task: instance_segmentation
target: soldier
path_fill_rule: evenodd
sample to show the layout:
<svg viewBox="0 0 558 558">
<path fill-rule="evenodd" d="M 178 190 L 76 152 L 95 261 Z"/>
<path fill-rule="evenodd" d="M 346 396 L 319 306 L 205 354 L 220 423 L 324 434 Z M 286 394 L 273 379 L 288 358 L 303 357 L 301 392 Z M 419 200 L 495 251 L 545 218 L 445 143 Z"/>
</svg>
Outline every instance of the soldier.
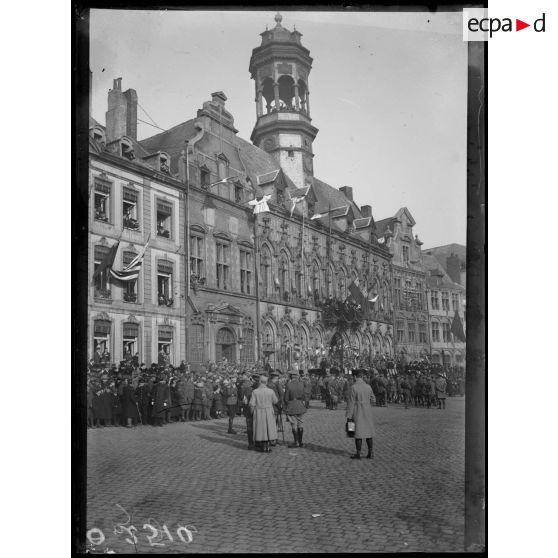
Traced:
<svg viewBox="0 0 558 558">
<path fill-rule="evenodd" d="M 192 420 L 199 421 L 201 420 L 201 416 L 203 407 L 202 405 L 204 385 L 203 382 L 200 381 L 195 384 L 194 390 L 194 394 L 192 406 Z"/>
<path fill-rule="evenodd" d="M 225 379 L 223 383 L 223 389 L 222 391 L 224 400 L 228 415 L 228 433 L 233 434 L 237 434 L 233 429 L 233 424 L 234 418 L 236 414 L 237 404 L 237 391 L 236 386 L 232 385 L 228 379 Z"/>
<path fill-rule="evenodd" d="M 152 416 L 154 421 L 154 425 L 157 425 L 163 428 L 166 412 L 170 405 L 170 392 L 165 375 L 161 375 L 158 382 L 153 386 L 152 393 Z"/>
<path fill-rule="evenodd" d="M 289 372 L 291 379 L 286 387 L 284 397 L 285 409 L 287 420 L 291 425 L 294 439 L 294 444 L 287 446 L 291 448 L 303 447 L 303 416 L 307 411 L 303 401 L 304 384 L 300 381 L 299 372 L 294 367 Z"/>
<path fill-rule="evenodd" d="M 435 379 L 435 384 L 436 396 L 438 404 L 438 410 L 445 409 L 446 391 L 447 383 L 443 375 L 439 374 L 436 380 Z"/>
<path fill-rule="evenodd" d="M 406 376 L 403 376 L 402 381 L 401 379 L 400 386 L 402 395 L 405 406 L 405 409 L 408 409 L 408 404 L 411 398 L 411 386 Z"/>
<path fill-rule="evenodd" d="M 270 378 L 268 381 L 268 387 L 274 391 L 277 398 L 277 403 L 273 404 L 276 423 L 277 428 L 279 428 L 279 423 L 281 420 L 282 409 L 283 407 L 284 389 L 279 381 L 279 371 L 271 372 Z M 275 442 L 271 442 L 272 447 L 276 445 Z"/>
<path fill-rule="evenodd" d="M 329 387 L 329 385 L 333 378 L 332 378 L 329 367 L 326 370 L 326 374 L 323 380 L 324 391 L 324 395 L 326 406 L 326 408 L 330 410 L 332 409 L 332 405 Z"/>
</svg>

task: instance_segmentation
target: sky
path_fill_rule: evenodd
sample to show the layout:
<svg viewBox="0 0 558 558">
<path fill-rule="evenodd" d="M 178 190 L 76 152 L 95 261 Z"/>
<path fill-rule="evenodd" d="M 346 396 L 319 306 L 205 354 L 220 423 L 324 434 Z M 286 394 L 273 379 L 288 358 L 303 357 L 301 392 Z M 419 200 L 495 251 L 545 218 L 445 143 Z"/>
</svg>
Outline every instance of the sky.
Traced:
<svg viewBox="0 0 558 558">
<path fill-rule="evenodd" d="M 414 230 L 426 248 L 452 243 L 466 244 L 466 173 L 467 43 L 462 40 L 462 13 L 297 12 L 281 11 L 283 27 L 302 32 L 302 42 L 314 60 L 309 78 L 310 101 L 312 124 L 320 130 L 313 144 L 315 176 L 333 186 L 351 186 L 357 205 L 371 205 L 376 221 L 393 215 L 402 207 L 407 207 L 417 223 Z M 90 66 L 92 73 L 92 116 L 104 125 L 108 93 L 114 78 L 122 77 L 122 89 L 136 89 L 139 101 L 138 118 L 167 129 L 191 118 L 214 91 L 223 91 L 240 136 L 249 140 L 256 118 L 255 87 L 248 70 L 252 49 L 261 44 L 260 32 L 275 26 L 275 11 L 160 11 L 92 10 L 90 24 Z M 162 131 L 138 122 L 138 140 Z"/>
</svg>

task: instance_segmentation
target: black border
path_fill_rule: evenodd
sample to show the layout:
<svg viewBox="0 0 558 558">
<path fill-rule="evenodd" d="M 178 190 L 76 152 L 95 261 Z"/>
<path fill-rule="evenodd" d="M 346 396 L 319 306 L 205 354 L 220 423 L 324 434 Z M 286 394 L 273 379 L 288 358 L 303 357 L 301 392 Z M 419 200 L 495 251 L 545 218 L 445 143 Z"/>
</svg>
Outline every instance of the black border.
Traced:
<svg viewBox="0 0 558 558">
<path fill-rule="evenodd" d="M 277 3 L 271 4 L 248 0 L 241 5 L 225 5 L 221 2 L 208 0 L 202 3 L 190 4 L 169 0 L 159 3 L 137 0 L 132 3 L 128 0 L 72 1 L 72 227 L 72 290 L 71 294 L 72 352 L 72 554 L 83 553 L 86 529 L 87 430 L 83 418 L 86 414 L 85 375 L 87 364 L 88 203 L 89 113 L 89 9 L 239 10 L 376 11 L 380 12 L 459 11 L 466 7 L 487 7 L 487 2 L 466 3 L 446 2 L 417 2 L 401 0 L 395 5 L 385 1 L 380 4 L 351 3 L 333 4 L 314 4 L 306 2 Z M 487 133 L 487 98 L 488 48 L 486 42 L 469 42 L 468 78 L 467 193 L 467 331 L 465 501 L 465 547 L 467 556 L 486 556 L 486 457 L 487 453 L 486 418 L 486 307 L 487 270 L 486 265 L 486 234 Z M 422 556 L 426 553 L 407 553 Z M 447 553 L 431 554 L 443 556 Z"/>
</svg>

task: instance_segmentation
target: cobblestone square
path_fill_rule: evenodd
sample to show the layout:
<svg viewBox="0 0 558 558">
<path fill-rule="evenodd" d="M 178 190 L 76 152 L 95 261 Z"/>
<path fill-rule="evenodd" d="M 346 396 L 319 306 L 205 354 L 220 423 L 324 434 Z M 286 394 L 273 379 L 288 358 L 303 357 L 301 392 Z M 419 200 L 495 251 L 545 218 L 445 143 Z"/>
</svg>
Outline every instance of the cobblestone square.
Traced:
<svg viewBox="0 0 558 558">
<path fill-rule="evenodd" d="M 142 553 L 405 552 L 462 551 L 464 531 L 464 495 L 465 398 L 448 398 L 446 410 L 393 406 L 373 409 L 378 434 L 374 440 L 375 459 L 350 460 L 355 442 L 344 435 L 345 410 L 328 411 L 320 401 L 313 401 L 305 419 L 304 448 L 291 449 L 286 446 L 292 440 L 288 425 L 285 429 L 285 444 L 281 439 L 270 455 L 248 450 L 244 417 L 235 418 L 236 435 L 228 434 L 226 419 L 169 424 L 162 428 L 143 426 L 133 428 L 109 427 L 88 430 L 87 514 L 88 548 L 89 552 Z"/>
</svg>

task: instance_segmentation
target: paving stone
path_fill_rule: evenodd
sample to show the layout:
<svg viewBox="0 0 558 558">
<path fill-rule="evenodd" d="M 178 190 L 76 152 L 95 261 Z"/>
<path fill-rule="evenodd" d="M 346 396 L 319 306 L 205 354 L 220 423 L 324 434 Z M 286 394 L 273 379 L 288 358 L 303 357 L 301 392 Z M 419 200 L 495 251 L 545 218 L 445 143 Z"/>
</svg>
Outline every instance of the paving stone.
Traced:
<svg viewBox="0 0 558 558">
<path fill-rule="evenodd" d="M 236 435 L 227 434 L 227 419 L 174 424 L 163 427 L 105 428 L 88 430 L 87 527 L 102 529 L 106 541 L 97 550 L 110 549 L 118 553 L 135 552 L 135 547 L 125 542 L 126 534 L 113 534 L 114 526 L 127 520 L 137 528 L 137 553 L 301 552 L 462 551 L 464 528 L 464 398 L 448 398 L 446 412 L 411 408 L 403 414 L 397 405 L 375 410 L 377 436 L 374 441 L 375 460 L 349 460 L 355 443 L 344 435 L 344 411 L 326 411 L 323 404 L 314 401 L 305 418 L 305 447 L 291 450 L 280 442 L 269 455 L 248 450 L 242 418 L 235 419 Z M 176 533 L 180 526 L 191 528 L 193 541 L 184 544 Z M 162 532 L 165 524 L 174 540 Z M 290 432 L 284 439 L 291 441 Z"/>
</svg>

